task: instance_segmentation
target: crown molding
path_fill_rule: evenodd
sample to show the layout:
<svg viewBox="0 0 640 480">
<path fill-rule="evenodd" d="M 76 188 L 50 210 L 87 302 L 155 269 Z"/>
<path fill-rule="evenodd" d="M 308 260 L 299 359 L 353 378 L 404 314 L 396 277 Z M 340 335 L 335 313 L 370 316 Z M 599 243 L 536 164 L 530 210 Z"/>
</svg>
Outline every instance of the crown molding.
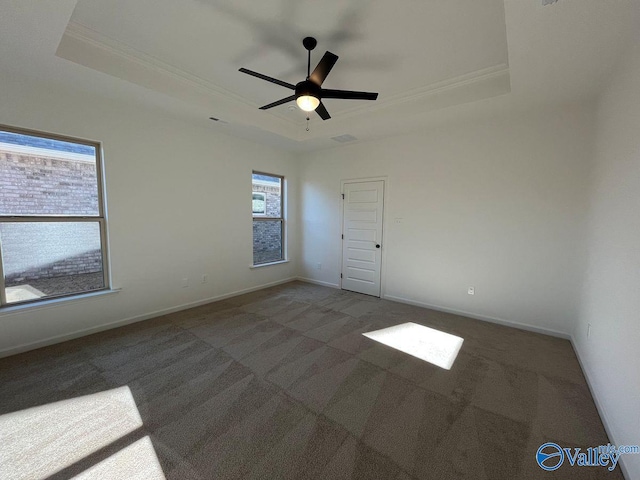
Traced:
<svg viewBox="0 0 640 480">
<path fill-rule="evenodd" d="M 171 95 L 169 90 L 185 101 L 193 100 L 189 92 L 199 93 L 227 110 L 239 107 L 243 111 L 235 113 L 238 118 L 246 113 L 254 113 L 249 122 L 243 117 L 240 123 L 263 129 L 296 141 L 332 134 L 333 128 L 357 118 L 362 118 L 373 113 L 395 109 L 410 112 L 435 110 L 510 92 L 510 76 L 508 64 L 503 63 L 386 97 L 382 94 L 376 102 L 365 102 L 338 112 L 332 125 L 323 125 L 310 137 L 299 129 L 305 125 L 304 119 L 296 120 L 273 111 L 267 116 L 259 116 L 257 110 L 259 106 L 233 92 L 112 38 L 76 21 L 69 21 L 57 55 L 114 76 L 113 71 L 100 65 L 98 57 L 114 59 L 121 65 L 135 65 L 147 74 L 143 77 L 138 73 L 138 81 L 126 76 L 119 77 L 155 90 L 154 85 L 161 84 L 160 92 Z M 166 79 L 182 88 L 183 92 L 176 92 L 167 87 Z M 78 47 L 82 53 L 77 53 Z"/>
<path fill-rule="evenodd" d="M 444 94 L 448 94 L 458 89 L 465 89 L 475 84 L 489 82 L 506 78 L 509 79 L 509 68 L 507 64 L 499 64 L 497 65 L 475 71 L 449 79 L 420 87 L 414 89 L 381 99 L 373 104 L 356 106 L 340 112 L 340 117 L 345 119 L 352 118 L 366 112 L 369 113 L 398 106 L 407 103 L 412 103 L 427 102 L 432 98 Z"/>
<path fill-rule="evenodd" d="M 168 75 L 188 83 L 192 86 L 212 95 L 223 95 L 250 106 L 255 106 L 243 98 L 200 77 L 185 71 L 167 63 L 155 57 L 127 45 L 75 21 L 70 21 L 64 35 L 79 41 L 82 41 L 131 61 L 141 64 L 147 68 L 162 74 Z"/>
<path fill-rule="evenodd" d="M 185 86 L 196 90 L 207 95 L 215 100 L 232 101 L 257 110 L 259 106 L 231 91 L 221 87 L 203 78 L 167 63 L 157 58 L 101 33 L 76 21 L 70 21 L 63 36 L 63 40 L 66 38 L 76 42 L 79 42 L 102 51 L 113 57 L 119 58 L 127 62 L 135 63 L 147 70 L 170 78 Z M 279 115 L 274 112 L 269 112 L 290 126 L 297 126 L 298 122 L 284 116 Z"/>
</svg>

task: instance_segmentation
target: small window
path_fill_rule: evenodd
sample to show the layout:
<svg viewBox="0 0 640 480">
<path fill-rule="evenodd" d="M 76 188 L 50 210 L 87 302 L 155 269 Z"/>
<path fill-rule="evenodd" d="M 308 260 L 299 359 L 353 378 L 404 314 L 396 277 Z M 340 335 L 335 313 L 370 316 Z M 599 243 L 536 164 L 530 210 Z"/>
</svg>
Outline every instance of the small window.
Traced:
<svg viewBox="0 0 640 480">
<path fill-rule="evenodd" d="M 284 177 L 257 172 L 252 173 L 252 200 L 253 222 L 253 265 L 260 265 L 284 260 L 284 238 L 285 226 L 283 213 L 284 209 Z"/>
<path fill-rule="evenodd" d="M 253 192 L 252 204 L 253 214 L 256 215 L 266 215 L 266 194 L 258 192 Z"/>
<path fill-rule="evenodd" d="M 106 254 L 106 229 L 101 180 L 100 146 L 96 143 L 0 127 L 0 306 L 17 304 L 105 289 L 108 285 Z"/>
</svg>

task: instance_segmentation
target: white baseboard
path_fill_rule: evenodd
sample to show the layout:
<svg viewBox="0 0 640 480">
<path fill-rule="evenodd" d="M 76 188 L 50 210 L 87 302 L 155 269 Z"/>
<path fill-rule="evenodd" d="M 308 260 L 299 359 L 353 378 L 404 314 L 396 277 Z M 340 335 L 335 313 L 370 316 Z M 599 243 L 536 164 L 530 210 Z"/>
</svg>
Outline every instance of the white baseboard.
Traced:
<svg viewBox="0 0 640 480">
<path fill-rule="evenodd" d="M 389 300 L 439 311 L 463 316 L 519 329 L 566 339 L 571 341 L 571 335 L 567 333 L 558 331 L 551 329 L 521 323 L 499 318 L 487 316 L 466 311 L 449 308 L 417 301 L 401 297 L 390 295 L 384 295 L 382 298 Z"/>
<path fill-rule="evenodd" d="M 164 315 L 215 302 L 263 289 L 297 280 L 297 276 L 284 279 L 228 293 L 155 311 L 80 330 L 43 339 L 0 350 L 0 358 L 6 357 L 17 354 L 89 335 Z"/>
<path fill-rule="evenodd" d="M 599 399 L 598 395 L 594 387 L 590 377 L 590 373 L 582 359 L 579 349 L 572 335 L 570 340 L 580 366 L 582 370 L 593 399 L 611 444 L 616 445 L 620 445 L 615 439 L 605 410 L 602 403 Z M 620 466 L 621 471 L 625 479 L 630 480 L 632 478 L 624 462 L 625 455 L 621 455 L 618 463 Z"/>
<path fill-rule="evenodd" d="M 297 280 L 308 283 L 313 284 L 319 285 L 336 289 L 340 289 L 340 285 L 338 284 L 316 280 L 304 277 L 297 277 Z"/>
</svg>

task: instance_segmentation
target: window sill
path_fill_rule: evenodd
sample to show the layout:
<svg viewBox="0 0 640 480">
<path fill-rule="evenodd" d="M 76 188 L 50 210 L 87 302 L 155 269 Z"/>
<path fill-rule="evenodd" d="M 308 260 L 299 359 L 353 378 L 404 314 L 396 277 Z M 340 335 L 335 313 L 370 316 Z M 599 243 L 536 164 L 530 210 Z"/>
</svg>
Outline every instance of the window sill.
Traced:
<svg viewBox="0 0 640 480">
<path fill-rule="evenodd" d="M 85 301 L 91 298 L 114 294 L 120 292 L 122 289 L 107 289 L 98 291 L 75 295 L 53 298 L 44 300 L 18 304 L 14 305 L 5 305 L 0 308 L 0 317 L 8 314 L 19 313 L 54 307 L 63 304 Z"/>
<path fill-rule="evenodd" d="M 281 264 L 288 263 L 291 261 L 287 259 L 284 260 L 281 260 L 279 261 L 261 264 L 255 265 L 250 265 L 249 267 L 250 269 L 254 269 L 264 267 Z"/>
</svg>

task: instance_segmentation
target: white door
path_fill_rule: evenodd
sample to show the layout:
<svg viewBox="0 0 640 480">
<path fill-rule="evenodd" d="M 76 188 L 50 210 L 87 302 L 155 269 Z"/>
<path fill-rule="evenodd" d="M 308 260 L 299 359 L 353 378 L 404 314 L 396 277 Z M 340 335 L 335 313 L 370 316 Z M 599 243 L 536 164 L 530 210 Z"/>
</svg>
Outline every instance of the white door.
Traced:
<svg viewBox="0 0 640 480">
<path fill-rule="evenodd" d="M 345 183 L 343 193 L 343 250 L 342 273 L 342 289 L 380 297 L 381 261 L 384 181 L 371 181 L 369 182 Z"/>
</svg>

